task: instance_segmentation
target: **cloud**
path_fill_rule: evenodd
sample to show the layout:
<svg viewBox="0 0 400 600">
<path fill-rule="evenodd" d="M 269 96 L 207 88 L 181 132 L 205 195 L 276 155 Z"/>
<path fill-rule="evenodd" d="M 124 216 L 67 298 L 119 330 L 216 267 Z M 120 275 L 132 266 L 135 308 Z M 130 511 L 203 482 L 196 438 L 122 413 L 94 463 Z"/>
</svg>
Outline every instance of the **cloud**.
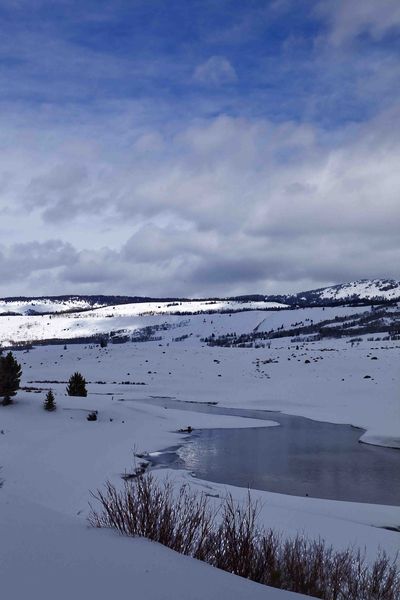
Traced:
<svg viewBox="0 0 400 600">
<path fill-rule="evenodd" d="M 377 41 L 381 40 L 384 36 L 399 29 L 400 27 L 400 3 L 396 0 L 363 0 L 360 2 L 349 2 L 346 0 L 325 0 L 319 3 L 317 11 L 327 19 L 330 27 L 330 41 L 337 46 L 362 34 L 367 34 Z"/>
<path fill-rule="evenodd" d="M 76 250 L 71 245 L 60 240 L 51 240 L 44 242 L 37 242 L 19 243 L 8 246 L 0 245 L 0 277 L 4 293 L 7 293 L 7 289 L 12 289 L 15 283 L 23 281 L 33 273 L 42 272 L 50 272 L 54 269 L 70 264 L 76 260 L 77 254 Z"/>
<path fill-rule="evenodd" d="M 40 282 L 40 291 L 83 291 L 167 295 L 206 295 L 285 290 L 368 276 L 398 276 L 399 250 L 397 224 L 400 220 L 400 178 L 397 167 L 400 160 L 400 143 L 396 134 L 400 121 L 400 109 L 394 107 L 365 123 L 344 126 L 335 134 L 314 125 L 225 116 L 189 121 L 174 131 L 162 128 L 134 131 L 123 126 L 121 114 L 104 119 L 101 130 L 87 123 L 84 132 L 74 131 L 72 144 L 69 128 L 56 131 L 59 148 L 56 153 L 43 122 L 37 138 L 26 137 L 18 155 L 0 149 L 0 163 L 8 173 L 2 194 L 4 206 L 15 207 L 4 213 L 2 224 L 5 228 L 18 218 L 21 234 L 31 235 L 33 217 L 39 221 L 32 235 L 43 235 L 44 240 L 11 246 L 2 253 L 3 294 L 29 288 L 41 272 L 48 275 Z M 64 242 L 45 239 L 62 235 Z"/>
<path fill-rule="evenodd" d="M 0 218 L 1 222 L 0 293 L 120 293 L 150 295 L 206 295 L 295 290 L 367 276 L 398 277 L 399 247 L 397 227 L 400 218 L 399 129 L 400 123 L 398 50 L 391 37 L 399 22 L 396 2 L 343 2 L 320 2 L 318 12 L 302 8 L 292 0 L 273 2 L 265 9 L 253 10 L 245 4 L 226 15 L 229 3 L 193 3 L 190 21 L 177 4 L 154 15 L 146 2 L 114 2 L 111 13 L 106 2 L 73 3 L 76 11 L 67 11 L 70 2 L 38 2 L 29 24 L 20 18 L 27 1 L 7 2 L 9 25 L 0 40 L 2 107 L 0 118 Z"/>
<path fill-rule="evenodd" d="M 238 80 L 237 75 L 235 70 L 229 60 L 222 56 L 212 56 L 205 62 L 197 66 L 193 75 L 193 79 L 198 82 L 203 84 L 216 86 L 234 83 Z"/>
</svg>

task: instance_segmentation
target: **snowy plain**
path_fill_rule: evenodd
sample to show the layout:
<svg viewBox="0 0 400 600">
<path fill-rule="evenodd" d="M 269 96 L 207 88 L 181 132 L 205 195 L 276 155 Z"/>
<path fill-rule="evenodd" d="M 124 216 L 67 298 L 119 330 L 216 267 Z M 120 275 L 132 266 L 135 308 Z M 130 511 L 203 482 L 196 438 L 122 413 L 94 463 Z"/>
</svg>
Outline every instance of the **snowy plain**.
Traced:
<svg viewBox="0 0 400 600">
<path fill-rule="evenodd" d="M 189 425 L 195 428 L 254 427 L 254 420 L 167 409 L 150 403 L 151 398 L 166 396 L 193 402 L 218 402 L 220 406 L 277 410 L 337 423 L 348 423 L 367 430 L 359 433 L 363 441 L 400 448 L 400 410 L 399 341 L 361 341 L 352 345 L 345 339 L 295 344 L 287 338 L 271 340 L 269 348 L 234 348 L 208 347 L 201 338 L 233 331 L 266 330 L 310 319 L 315 322 L 352 309 L 345 307 L 269 312 L 257 310 L 227 314 L 175 315 L 134 313 L 133 304 L 61 316 L 0 317 L 1 342 L 29 334 L 33 340 L 54 331 L 53 337 L 64 337 L 122 329 L 133 333 L 140 328 L 168 323 L 168 328 L 157 331 L 158 340 L 142 343 L 110 344 L 104 349 L 95 344 L 69 344 L 37 347 L 15 353 L 23 368 L 22 387 L 13 406 L 0 408 L 0 474 L 5 483 L 0 490 L 0 566 L 2 586 L 10 600 L 27 598 L 124 597 L 131 592 L 136 597 L 153 599 L 242 598 L 291 599 L 299 596 L 266 588 L 221 572 L 144 540 L 123 539 L 111 532 L 91 530 L 87 526 L 89 492 L 101 487 L 107 479 L 119 485 L 123 473 L 133 468 L 134 453 L 159 451 L 185 438 L 176 431 Z M 316 538 L 320 536 L 339 549 L 352 544 L 366 550 L 368 558 L 374 559 L 380 547 L 394 557 L 400 546 L 400 534 L 383 528 L 400 526 L 400 507 L 332 501 L 252 491 L 262 501 L 261 522 L 290 536 L 300 532 Z M 240 501 L 246 490 L 198 480 L 182 471 L 157 470 L 157 477 L 171 476 L 177 483 L 188 482 L 194 489 L 222 497 L 228 490 Z M 88 398 L 71 398 L 65 395 L 65 381 L 78 369 L 88 382 Z M 49 387 L 55 392 L 58 409 L 48 414 L 40 406 Z M 24 582 L 18 575 L 20 561 L 29 567 Z M 87 422 L 87 411 L 98 410 L 98 422 Z M 259 426 L 274 426 L 271 422 L 260 421 Z"/>
</svg>

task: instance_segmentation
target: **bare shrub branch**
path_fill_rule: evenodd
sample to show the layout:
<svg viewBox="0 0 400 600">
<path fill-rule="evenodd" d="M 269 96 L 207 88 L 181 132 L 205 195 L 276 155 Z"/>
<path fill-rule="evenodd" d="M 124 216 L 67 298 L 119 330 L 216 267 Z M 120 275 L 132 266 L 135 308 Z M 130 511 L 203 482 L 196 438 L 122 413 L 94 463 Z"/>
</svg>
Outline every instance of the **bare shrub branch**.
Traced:
<svg viewBox="0 0 400 600">
<path fill-rule="evenodd" d="M 382 551 L 372 565 L 368 564 L 364 554 L 351 548 L 339 552 L 321 540 L 310 540 L 299 535 L 292 539 L 284 539 L 270 529 L 264 530 L 258 526 L 259 504 L 253 501 L 249 493 L 244 503 L 236 503 L 230 494 L 219 509 L 211 509 L 205 494 L 195 495 L 185 484 L 176 491 L 169 480 L 162 483 L 157 482 L 151 474 L 146 474 L 128 482 L 119 490 L 109 482 L 104 490 L 91 495 L 101 505 L 98 512 L 92 506 L 89 521 L 92 526 L 113 528 L 124 535 L 145 537 L 162 544 L 178 552 L 204 561 L 213 566 L 266 585 L 308 595 L 326 600 L 400 600 L 400 574 L 395 562 Z"/>
</svg>

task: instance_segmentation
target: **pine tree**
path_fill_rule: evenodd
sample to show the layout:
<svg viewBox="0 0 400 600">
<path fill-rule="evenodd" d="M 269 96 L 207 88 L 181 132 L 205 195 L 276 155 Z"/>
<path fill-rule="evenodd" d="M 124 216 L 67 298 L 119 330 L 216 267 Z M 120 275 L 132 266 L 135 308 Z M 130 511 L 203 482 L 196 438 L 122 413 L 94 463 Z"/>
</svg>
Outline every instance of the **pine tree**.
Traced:
<svg viewBox="0 0 400 600">
<path fill-rule="evenodd" d="M 20 386 L 20 380 L 22 373 L 21 365 L 16 360 L 10 351 L 6 356 L 0 356 L 0 396 L 3 396 L 3 405 L 11 404 L 12 398 L 16 393 Z"/>
<path fill-rule="evenodd" d="M 52 390 L 49 390 L 46 396 L 43 406 L 44 409 L 48 411 L 52 411 L 56 410 L 56 406 L 54 394 L 53 394 Z"/>
<path fill-rule="evenodd" d="M 85 379 L 83 377 L 79 372 L 75 372 L 70 378 L 66 389 L 69 396 L 78 396 L 85 397 L 87 396 L 86 383 Z"/>
<path fill-rule="evenodd" d="M 108 343 L 107 337 L 103 336 L 101 338 L 100 336 L 100 341 L 99 343 L 101 348 L 103 348 L 107 347 Z"/>
</svg>

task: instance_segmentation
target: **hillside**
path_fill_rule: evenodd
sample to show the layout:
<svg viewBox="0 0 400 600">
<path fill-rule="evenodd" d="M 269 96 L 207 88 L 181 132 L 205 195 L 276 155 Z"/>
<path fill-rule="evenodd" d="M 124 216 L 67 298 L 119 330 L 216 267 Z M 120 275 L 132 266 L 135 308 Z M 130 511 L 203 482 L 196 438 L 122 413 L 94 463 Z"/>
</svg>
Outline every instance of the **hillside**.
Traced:
<svg viewBox="0 0 400 600">
<path fill-rule="evenodd" d="M 314 340 L 325 338 L 350 337 L 376 333 L 398 339 L 400 332 L 400 312 L 396 302 L 400 297 L 400 282 L 385 280 L 365 280 L 320 289 L 289 296 L 245 296 L 228 299 L 211 299 L 195 300 L 173 299 L 164 300 L 122 296 L 70 296 L 27 298 L 7 298 L 0 301 L 0 346 L 22 345 L 38 342 L 64 343 L 68 341 L 82 342 L 97 341 L 103 336 L 114 342 L 166 340 L 170 343 L 187 339 L 204 341 L 210 345 L 233 346 L 265 345 L 271 339 L 284 337 Z"/>
<path fill-rule="evenodd" d="M 136 459 L 169 454 L 169 449 L 191 443 L 200 432 L 212 435 L 213 430 L 249 428 L 250 432 L 264 428 L 279 429 L 274 421 L 241 416 L 240 410 L 268 410 L 328 423 L 336 427 L 354 425 L 357 437 L 372 453 L 399 449 L 398 364 L 400 341 L 400 309 L 395 303 L 379 306 L 366 300 L 362 306 L 340 300 L 333 306 L 292 307 L 256 297 L 225 300 L 115 301 L 115 297 L 71 297 L 11 300 L 1 306 L 21 313 L 0 315 L 0 346 L 12 345 L 23 372 L 20 388 L 12 406 L 0 408 L 0 480 L 0 528 L 6 541 L 0 549 L 3 588 L 10 600 L 28 597 L 31 590 L 39 590 L 42 598 L 96 597 L 100 600 L 124 596 L 133 583 L 137 596 L 151 600 L 264 598 L 268 600 L 303 600 L 307 597 L 260 585 L 213 568 L 144 539 L 119 537 L 112 532 L 89 529 L 86 522 L 93 493 L 108 480 L 122 487 L 122 477 L 136 467 Z M 380 548 L 395 559 L 398 548 L 399 507 L 387 505 L 290 494 L 253 489 L 252 494 L 260 506 L 259 523 L 290 539 L 299 533 L 313 540 L 323 539 L 336 550 L 352 547 L 366 551 L 368 560 L 375 560 Z M 151 472 L 203 494 L 217 505 L 230 492 L 235 502 L 244 501 L 247 488 L 195 474 L 187 468 L 166 465 Z M 66 382 L 77 369 L 87 379 L 88 397 L 71 397 L 66 394 Z M 50 387 L 55 394 L 57 411 L 50 413 L 43 410 L 43 400 Z M 328 459 L 322 480 L 333 477 L 337 486 L 337 468 Z M 305 435 L 288 427 L 288 444 L 298 444 Z M 246 458 L 241 441 L 237 446 L 237 461 Z M 206 412 L 209 404 L 232 414 Z M 357 481 L 360 472 L 348 461 L 351 475 Z M 195 432 L 191 441 L 186 434 L 189 424 Z M 89 411 L 97 414 L 95 423 L 87 419 Z M 251 461 L 265 461 L 256 452 Z M 325 444 L 333 458 L 329 437 Z M 23 561 L 24 577 L 17 575 Z M 301 462 L 306 454 L 298 449 Z"/>
<path fill-rule="evenodd" d="M 63 295 L 61 296 L 16 297 L 9 297 L 0 299 L 0 315 L 14 314 L 17 315 L 30 315 L 60 313 L 73 312 L 93 309 L 108 306 L 134 303 L 155 302 L 171 302 L 176 299 L 167 299 L 161 300 L 144 297 L 133 296 L 103 295 Z"/>
<path fill-rule="evenodd" d="M 313 290 L 302 292 L 293 295 L 273 297 L 288 304 L 298 306 L 332 305 L 366 303 L 385 303 L 400 300 L 400 281 L 384 279 L 375 279 L 371 280 L 365 279 Z"/>
<path fill-rule="evenodd" d="M 339 305 L 351 304 L 356 305 L 379 303 L 385 304 L 400 300 L 400 281 L 384 279 L 365 279 L 292 294 L 264 295 L 258 294 L 237 296 L 226 298 L 204 298 L 198 299 L 176 298 L 157 298 L 134 296 L 106 295 L 75 295 L 24 297 L 9 297 L 0 299 L 0 316 L 27 315 L 33 315 L 76 312 L 129 304 L 136 304 L 141 306 L 134 310 L 135 314 L 149 313 L 188 314 L 249 310 L 265 310 L 289 307 L 305 307 Z"/>
</svg>

